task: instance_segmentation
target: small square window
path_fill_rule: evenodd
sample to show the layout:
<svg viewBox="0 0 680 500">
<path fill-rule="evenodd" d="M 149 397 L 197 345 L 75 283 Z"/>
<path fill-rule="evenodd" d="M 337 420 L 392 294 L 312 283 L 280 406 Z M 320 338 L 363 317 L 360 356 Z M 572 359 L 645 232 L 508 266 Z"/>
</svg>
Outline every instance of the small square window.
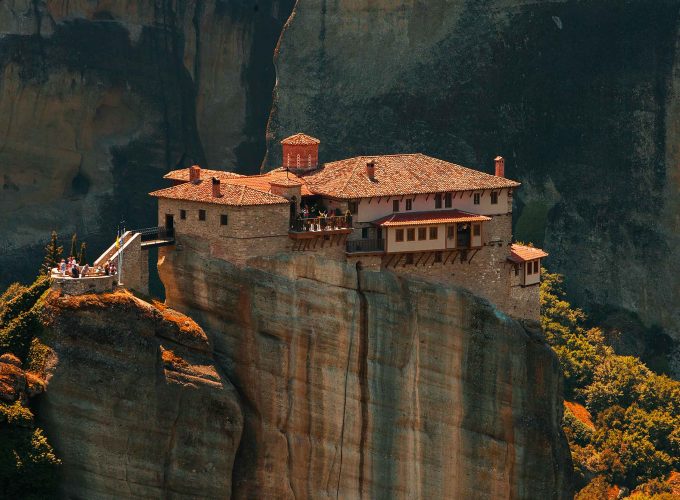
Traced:
<svg viewBox="0 0 680 500">
<path fill-rule="evenodd" d="M 397 242 L 403 242 L 404 240 L 404 230 L 402 229 L 397 229 L 396 232 L 395 238 Z"/>
<path fill-rule="evenodd" d="M 407 253 L 405 256 L 405 263 L 408 264 L 413 264 L 413 254 L 411 253 Z"/>
<path fill-rule="evenodd" d="M 407 199 L 406 201 L 406 205 L 405 210 L 409 211 L 412 210 L 412 201 L 411 199 Z"/>
<path fill-rule="evenodd" d="M 451 193 L 446 193 L 445 196 L 445 208 L 450 208 L 452 205 L 452 197 Z"/>
<path fill-rule="evenodd" d="M 442 252 L 438 252 L 440 251 L 434 253 L 434 261 L 435 263 L 439 263 L 442 262 Z"/>
<path fill-rule="evenodd" d="M 185 220 L 186 218 L 186 210 L 182 209 L 180 209 L 180 219 Z"/>
<path fill-rule="evenodd" d="M 407 241 L 414 241 L 415 239 L 415 228 L 409 228 L 411 229 L 407 229 Z"/>
<path fill-rule="evenodd" d="M 436 194 L 435 197 L 435 208 L 437 209 L 442 207 L 442 199 L 441 194 Z"/>
<path fill-rule="evenodd" d="M 422 228 L 418 228 L 418 240 L 425 240 L 427 237 L 427 228 L 423 227 Z"/>
<path fill-rule="evenodd" d="M 220 224 L 223 226 L 228 225 L 228 215 L 226 214 L 221 214 L 220 217 Z"/>
<path fill-rule="evenodd" d="M 480 203 L 480 193 L 474 193 L 473 198 L 473 202 L 475 205 L 479 205 Z"/>
<path fill-rule="evenodd" d="M 473 236 L 480 236 L 481 232 L 481 228 L 480 224 L 473 224 Z"/>
<path fill-rule="evenodd" d="M 198 212 L 198 220 L 203 221 L 207 220 L 206 219 L 206 211 L 202 209 L 199 209 Z"/>
<path fill-rule="evenodd" d="M 429 239 L 434 240 L 436 240 L 438 237 L 438 227 L 434 226 L 435 227 L 430 227 L 429 232 Z"/>
<path fill-rule="evenodd" d="M 498 192 L 491 192 L 491 204 L 498 204 Z"/>
<path fill-rule="evenodd" d="M 399 212 L 400 210 L 400 200 L 393 200 L 393 212 Z"/>
<path fill-rule="evenodd" d="M 368 228 L 364 227 L 361 231 L 361 235 L 362 239 L 367 239 L 368 237 Z"/>
</svg>

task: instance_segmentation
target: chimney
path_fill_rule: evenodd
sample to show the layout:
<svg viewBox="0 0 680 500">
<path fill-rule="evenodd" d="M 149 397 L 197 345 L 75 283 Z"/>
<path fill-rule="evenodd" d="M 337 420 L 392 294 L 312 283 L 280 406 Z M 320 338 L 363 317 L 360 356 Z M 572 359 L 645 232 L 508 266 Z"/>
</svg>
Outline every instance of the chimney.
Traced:
<svg viewBox="0 0 680 500">
<path fill-rule="evenodd" d="M 213 197 L 221 197 L 220 182 L 220 181 L 217 177 L 213 177 L 212 180 L 212 193 Z"/>
<path fill-rule="evenodd" d="M 189 181 L 192 182 L 196 182 L 201 179 L 200 178 L 200 174 L 201 170 L 200 166 L 196 165 L 194 165 L 189 168 Z"/>
<path fill-rule="evenodd" d="M 375 181 L 375 175 L 374 177 L 375 171 L 375 162 L 376 161 L 372 160 L 366 163 L 366 173 L 368 177 L 371 181 Z"/>
<path fill-rule="evenodd" d="M 494 161 L 495 161 L 495 176 L 500 177 L 504 177 L 504 165 L 505 161 L 503 157 L 501 156 L 497 156 Z"/>
</svg>

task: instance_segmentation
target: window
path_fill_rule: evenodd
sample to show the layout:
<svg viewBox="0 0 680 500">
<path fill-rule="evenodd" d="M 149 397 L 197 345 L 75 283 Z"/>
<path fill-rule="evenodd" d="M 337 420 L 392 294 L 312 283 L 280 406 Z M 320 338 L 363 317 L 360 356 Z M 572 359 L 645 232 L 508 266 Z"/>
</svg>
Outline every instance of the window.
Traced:
<svg viewBox="0 0 680 500">
<path fill-rule="evenodd" d="M 349 210 L 351 214 L 355 215 L 357 212 L 357 202 L 355 201 L 350 201 L 348 204 L 348 210 Z"/>
<path fill-rule="evenodd" d="M 447 233 L 448 239 L 454 239 L 455 237 L 455 226 L 453 225 L 449 225 L 447 228 Z"/>
<path fill-rule="evenodd" d="M 520 265 L 516 264 L 514 266 L 514 272 L 515 276 L 518 276 L 519 274 L 519 266 Z"/>
<path fill-rule="evenodd" d="M 220 217 L 220 223 L 222 226 L 226 226 L 228 223 L 228 215 L 226 214 L 221 214 Z"/>
<path fill-rule="evenodd" d="M 403 242 L 404 240 L 404 230 L 402 229 L 397 229 L 396 232 L 395 238 L 397 242 Z"/>
<path fill-rule="evenodd" d="M 434 261 L 435 263 L 439 263 L 442 262 L 442 252 L 438 251 L 439 252 L 435 252 L 434 257 Z"/>
<path fill-rule="evenodd" d="M 427 237 L 427 228 L 423 227 L 419 228 L 418 229 L 418 240 L 425 240 Z"/>
<path fill-rule="evenodd" d="M 414 241 L 415 239 L 415 228 L 409 228 L 411 229 L 407 229 L 407 241 Z"/>
<path fill-rule="evenodd" d="M 452 197 L 451 193 L 446 193 L 445 196 L 445 207 L 447 208 L 451 208 L 452 204 Z"/>
<path fill-rule="evenodd" d="M 473 198 L 473 202 L 475 205 L 479 205 L 480 203 L 480 193 L 474 193 Z"/>
<path fill-rule="evenodd" d="M 442 201 L 441 194 L 436 194 L 435 197 L 435 208 L 437 209 L 442 207 Z"/>
<path fill-rule="evenodd" d="M 534 262 L 534 274 L 538 274 L 539 272 L 539 261 L 537 260 L 535 261 Z"/>
<path fill-rule="evenodd" d="M 287 154 L 287 159 L 286 163 L 289 168 L 290 164 L 290 153 Z"/>
<path fill-rule="evenodd" d="M 533 264 L 532 262 L 528 262 L 526 263 L 527 269 L 527 275 L 529 275 L 533 274 Z"/>
<path fill-rule="evenodd" d="M 413 254 L 411 253 L 407 253 L 405 256 L 405 263 L 408 264 L 413 264 Z"/>
<path fill-rule="evenodd" d="M 311 167 L 312 163 L 311 158 L 311 154 L 309 154 L 308 157 L 308 166 Z"/>
<path fill-rule="evenodd" d="M 364 227 L 361 231 L 362 239 L 367 239 L 368 237 L 368 228 Z"/>
<path fill-rule="evenodd" d="M 491 192 L 491 204 L 498 204 L 498 192 Z"/>
<path fill-rule="evenodd" d="M 202 209 L 199 209 L 198 212 L 198 220 L 203 221 L 207 220 L 206 219 L 206 211 Z"/>
<path fill-rule="evenodd" d="M 400 201 L 398 200 L 393 200 L 393 212 L 399 212 L 400 210 Z"/>
<path fill-rule="evenodd" d="M 435 227 L 430 227 L 429 232 L 429 239 L 434 240 L 436 240 L 438 237 L 438 227 L 434 226 Z"/>
<path fill-rule="evenodd" d="M 186 218 L 186 210 L 182 209 L 180 209 L 180 219 L 185 220 Z"/>
<path fill-rule="evenodd" d="M 300 154 L 297 154 L 296 162 L 296 166 L 300 168 L 301 162 Z"/>
<path fill-rule="evenodd" d="M 479 224 L 473 224 L 472 229 L 473 227 L 473 236 L 480 236 L 481 232 L 481 225 Z"/>
<path fill-rule="evenodd" d="M 405 208 L 407 211 L 412 210 L 412 201 L 411 199 L 407 199 L 406 202 L 406 208 Z"/>
</svg>

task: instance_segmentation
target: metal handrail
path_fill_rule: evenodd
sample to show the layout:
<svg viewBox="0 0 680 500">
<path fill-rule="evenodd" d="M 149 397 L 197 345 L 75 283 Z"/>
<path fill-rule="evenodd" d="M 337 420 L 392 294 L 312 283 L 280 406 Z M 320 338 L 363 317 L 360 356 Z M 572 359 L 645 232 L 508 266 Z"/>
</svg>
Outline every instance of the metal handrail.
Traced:
<svg viewBox="0 0 680 500">
<path fill-rule="evenodd" d="M 174 239 L 174 228 L 169 228 L 164 226 L 160 226 L 156 227 L 137 229 L 131 231 L 134 233 L 139 233 L 141 236 L 141 241 L 147 241 L 167 239 Z"/>
</svg>

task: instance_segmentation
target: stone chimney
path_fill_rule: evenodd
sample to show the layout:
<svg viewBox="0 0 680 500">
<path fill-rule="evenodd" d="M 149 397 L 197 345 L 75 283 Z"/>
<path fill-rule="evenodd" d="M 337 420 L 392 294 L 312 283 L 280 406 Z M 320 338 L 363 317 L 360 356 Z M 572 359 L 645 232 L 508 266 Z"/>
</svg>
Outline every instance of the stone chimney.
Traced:
<svg viewBox="0 0 680 500">
<path fill-rule="evenodd" d="M 221 197 L 220 180 L 216 177 L 212 177 L 212 196 L 215 197 Z"/>
<path fill-rule="evenodd" d="M 504 167 L 505 161 L 503 157 L 501 156 L 497 156 L 494 161 L 495 161 L 495 176 L 500 177 L 504 177 Z"/>
<path fill-rule="evenodd" d="M 196 165 L 194 165 L 189 168 L 189 181 L 192 182 L 196 182 L 200 180 L 200 176 L 201 170 L 200 166 Z"/>
<path fill-rule="evenodd" d="M 366 163 L 366 172 L 367 176 L 371 181 L 375 181 L 375 160 L 371 160 Z"/>
</svg>

